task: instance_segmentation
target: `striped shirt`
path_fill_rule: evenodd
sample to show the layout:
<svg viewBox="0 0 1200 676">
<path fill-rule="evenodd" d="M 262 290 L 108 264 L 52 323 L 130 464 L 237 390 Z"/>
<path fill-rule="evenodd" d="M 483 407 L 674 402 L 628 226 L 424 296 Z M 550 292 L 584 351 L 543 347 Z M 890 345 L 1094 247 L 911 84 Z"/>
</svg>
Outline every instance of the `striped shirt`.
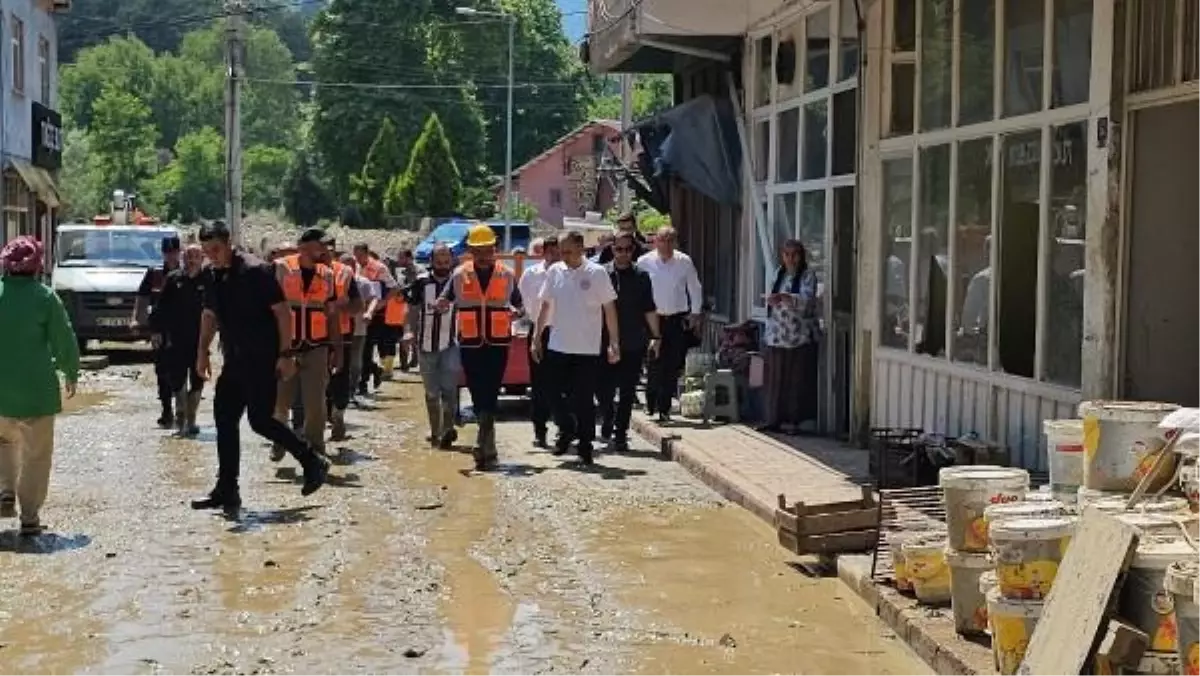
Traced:
<svg viewBox="0 0 1200 676">
<path fill-rule="evenodd" d="M 450 276 L 440 279 L 428 273 L 423 273 L 406 289 L 406 297 L 409 304 L 408 323 L 408 330 L 418 341 L 418 350 L 423 353 L 435 353 L 443 351 L 457 343 L 456 327 L 456 312 L 453 308 L 445 312 L 437 312 L 435 305 L 450 281 Z"/>
</svg>

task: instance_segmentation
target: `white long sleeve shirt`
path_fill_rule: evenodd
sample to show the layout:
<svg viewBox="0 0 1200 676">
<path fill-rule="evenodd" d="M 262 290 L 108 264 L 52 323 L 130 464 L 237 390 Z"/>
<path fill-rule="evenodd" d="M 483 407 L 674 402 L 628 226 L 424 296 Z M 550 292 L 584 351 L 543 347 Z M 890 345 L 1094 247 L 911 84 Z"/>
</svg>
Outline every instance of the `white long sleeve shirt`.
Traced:
<svg viewBox="0 0 1200 676">
<path fill-rule="evenodd" d="M 692 259 L 686 254 L 676 250 L 670 258 L 663 259 L 657 251 L 652 251 L 640 257 L 637 262 L 637 267 L 647 272 L 650 276 L 654 301 L 659 315 L 670 315 L 682 313 L 699 314 L 703 303 L 702 287 Z"/>
<path fill-rule="evenodd" d="M 522 275 L 518 283 L 518 288 L 523 304 L 528 319 L 536 325 L 542 304 L 541 292 L 546 279 L 547 271 L 547 266 L 544 261 L 540 261 L 523 270 Z"/>
</svg>

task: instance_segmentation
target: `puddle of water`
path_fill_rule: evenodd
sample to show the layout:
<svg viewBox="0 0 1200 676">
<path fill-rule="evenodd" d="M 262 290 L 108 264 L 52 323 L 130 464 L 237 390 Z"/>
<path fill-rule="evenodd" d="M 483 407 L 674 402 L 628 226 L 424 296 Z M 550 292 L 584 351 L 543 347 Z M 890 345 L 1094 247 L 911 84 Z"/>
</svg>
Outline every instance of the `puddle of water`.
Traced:
<svg viewBox="0 0 1200 676">
<path fill-rule="evenodd" d="M 33 598 L 39 599 L 37 605 L 30 607 L 14 607 L 17 594 L 9 595 L 0 612 L 3 626 L 0 630 L 0 661 L 4 673 L 79 673 L 100 659 L 106 651 L 105 642 L 97 638 L 103 630 L 103 623 L 88 612 L 94 596 L 92 592 L 53 582 L 33 571 L 28 571 L 14 579 L 5 580 L 5 588 L 11 590 L 27 588 L 32 584 L 38 590 Z M 11 559 L 5 562 L 6 567 L 18 562 Z"/>
<path fill-rule="evenodd" d="M 493 480 L 483 476 L 464 476 L 462 471 L 471 467 L 470 455 L 417 447 L 400 455 L 402 471 L 414 485 L 428 489 L 430 503 L 442 502 L 438 517 L 429 523 L 427 551 L 446 569 L 443 584 L 445 588 L 441 609 L 449 628 L 448 642 L 458 649 L 444 651 L 448 669 L 470 674 L 490 674 L 493 655 L 507 636 L 514 616 L 514 602 L 499 586 L 492 572 L 478 562 L 471 554 L 471 548 L 484 541 L 494 523 L 496 498 Z"/>
<path fill-rule="evenodd" d="M 883 638 L 888 632 L 837 579 L 809 579 L 787 566 L 788 554 L 776 545 L 770 529 L 749 514 L 735 508 L 674 507 L 649 512 L 629 511 L 609 518 L 587 537 L 599 565 L 612 567 L 622 580 L 620 597 L 629 607 L 641 610 L 651 625 L 677 631 L 637 646 L 635 672 L 666 674 L 812 673 L 866 673 L 885 674 L 930 673 L 926 667 L 894 639 Z"/>
<path fill-rule="evenodd" d="M 88 409 L 108 403 L 112 397 L 108 392 L 101 390 L 95 390 L 87 391 L 79 389 L 74 397 L 68 398 L 64 395 L 62 399 L 63 414 L 74 414 L 82 412 Z"/>
</svg>

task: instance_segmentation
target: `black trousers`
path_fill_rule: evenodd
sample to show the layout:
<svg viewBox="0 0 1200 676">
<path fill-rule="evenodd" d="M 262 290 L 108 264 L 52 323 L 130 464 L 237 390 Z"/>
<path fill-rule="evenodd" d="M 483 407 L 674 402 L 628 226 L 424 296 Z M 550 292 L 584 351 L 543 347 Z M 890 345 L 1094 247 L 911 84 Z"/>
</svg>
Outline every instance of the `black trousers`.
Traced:
<svg viewBox="0 0 1200 676">
<path fill-rule="evenodd" d="M 509 345 L 487 345 L 479 347 L 460 347 L 460 358 L 474 410 L 477 416 L 482 413 L 496 413 L 498 408 L 498 399 L 504 372 L 507 362 Z"/>
<path fill-rule="evenodd" d="M 163 349 L 164 355 L 166 379 L 169 390 L 172 394 L 180 391 L 197 392 L 202 390 L 204 381 L 196 371 L 195 366 L 197 359 L 197 344 L 187 345 L 173 342 L 169 347 Z"/>
<path fill-rule="evenodd" d="M 174 391 L 171 385 L 171 369 L 172 365 L 171 356 L 168 349 L 164 347 L 155 348 L 153 356 L 158 397 L 164 412 L 171 412 Z"/>
<path fill-rule="evenodd" d="M 548 351 L 543 360 L 553 384 L 552 389 L 553 405 L 559 410 L 554 416 L 560 432 L 557 444 L 560 448 L 577 439 L 580 451 L 592 451 L 595 434 L 596 409 L 595 404 L 597 381 L 601 367 L 601 357 L 597 355 L 579 355 Z"/>
<path fill-rule="evenodd" d="M 384 353 L 386 340 L 385 334 L 388 327 L 383 323 L 382 318 L 377 316 L 368 326 L 366 340 L 363 352 L 361 373 L 359 387 L 365 389 L 371 378 L 382 374 L 382 368 L 375 360 L 375 353 L 378 348 L 381 357 L 386 356 Z"/>
<path fill-rule="evenodd" d="M 551 417 L 556 411 L 552 403 L 553 387 L 544 359 L 547 353 L 551 329 L 547 327 L 542 335 L 541 344 L 543 359 L 541 363 L 535 361 L 530 356 L 531 402 L 531 417 L 536 433 L 544 434 Z"/>
<path fill-rule="evenodd" d="M 647 386 L 647 407 L 661 414 L 670 413 L 672 400 L 678 389 L 678 382 L 683 373 L 688 349 L 688 330 L 685 326 L 686 312 L 660 317 L 661 339 L 658 358 L 648 363 Z"/>
<path fill-rule="evenodd" d="M 341 368 L 332 374 L 327 389 L 327 400 L 332 408 L 344 410 L 349 406 L 351 394 L 350 370 L 349 366 L 350 362 L 353 338 L 352 333 L 342 336 L 342 351 Z"/>
<path fill-rule="evenodd" d="M 290 429 L 288 425 L 274 418 L 277 379 L 274 360 L 260 356 L 260 359 L 227 360 L 216 383 L 214 401 L 214 416 L 216 425 L 219 468 L 216 493 L 237 492 L 240 469 L 240 424 L 243 414 L 247 415 L 252 430 L 269 441 L 284 447 L 304 468 L 316 461 L 315 453 L 302 438 Z"/>
<path fill-rule="evenodd" d="M 642 371 L 642 367 L 646 354 L 644 350 L 630 351 L 622 350 L 618 364 L 600 366 L 597 393 L 602 421 L 602 430 L 610 432 L 616 441 L 623 442 L 628 441 L 628 434 L 633 406 L 636 399 L 636 390 Z"/>
</svg>

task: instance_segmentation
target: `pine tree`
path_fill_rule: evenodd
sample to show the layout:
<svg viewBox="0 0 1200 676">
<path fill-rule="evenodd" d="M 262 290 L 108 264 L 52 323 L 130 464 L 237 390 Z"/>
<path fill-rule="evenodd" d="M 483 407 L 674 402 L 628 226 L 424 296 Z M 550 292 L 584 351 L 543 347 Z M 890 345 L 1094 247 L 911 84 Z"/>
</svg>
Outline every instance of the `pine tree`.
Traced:
<svg viewBox="0 0 1200 676">
<path fill-rule="evenodd" d="M 300 227 L 311 227 L 316 225 L 319 219 L 330 211 L 329 203 L 323 189 L 316 179 L 311 157 L 305 149 L 301 148 L 293 157 L 283 182 L 284 209 L 288 217 Z"/>
<path fill-rule="evenodd" d="M 351 200 L 359 207 L 368 226 L 375 227 L 383 224 L 385 213 L 384 199 L 389 186 L 403 170 L 404 157 L 398 141 L 395 126 L 390 117 L 384 117 L 374 141 L 371 145 L 360 173 L 351 179 Z"/>
<path fill-rule="evenodd" d="M 463 198 L 463 187 L 460 172 L 455 162 L 452 150 L 437 114 L 433 112 L 427 119 L 422 132 L 415 143 L 405 173 L 396 179 L 388 189 L 388 206 L 406 213 L 430 217 L 446 216 L 457 212 Z"/>
</svg>

